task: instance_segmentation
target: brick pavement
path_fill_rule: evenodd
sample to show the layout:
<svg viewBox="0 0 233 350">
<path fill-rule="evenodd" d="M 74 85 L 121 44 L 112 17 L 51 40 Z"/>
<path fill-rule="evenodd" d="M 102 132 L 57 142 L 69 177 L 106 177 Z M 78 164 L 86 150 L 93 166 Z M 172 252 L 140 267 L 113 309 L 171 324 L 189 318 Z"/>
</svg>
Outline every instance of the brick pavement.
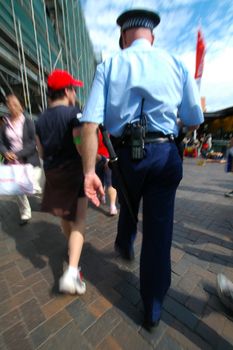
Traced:
<svg viewBox="0 0 233 350">
<path fill-rule="evenodd" d="M 139 292 L 139 282 L 140 226 L 136 246 L 136 261 L 130 264 L 123 263 L 113 250 L 117 219 L 108 216 L 106 206 L 96 209 L 90 207 L 88 215 L 86 241 L 81 260 L 82 268 L 87 285 L 87 292 L 83 297 L 59 295 L 57 291 L 57 282 L 64 266 L 66 244 L 56 218 L 39 212 L 39 199 L 31 198 L 33 218 L 30 224 L 19 228 L 17 206 L 11 198 L 1 198 L 0 205 L 0 349 L 20 350 L 35 349 L 96 349 L 100 350 L 141 349 L 233 349 L 233 327 L 232 318 L 218 300 L 215 287 L 216 276 L 217 272 L 223 272 L 233 280 L 232 257 L 233 239 L 233 201 L 223 196 L 224 192 L 232 188 L 233 178 L 224 172 L 224 165 L 216 164 L 196 165 L 196 161 L 187 159 L 184 163 L 184 177 L 177 194 L 172 255 L 172 284 L 165 301 L 160 325 L 154 334 L 150 334 L 141 328 L 142 308 Z"/>
</svg>

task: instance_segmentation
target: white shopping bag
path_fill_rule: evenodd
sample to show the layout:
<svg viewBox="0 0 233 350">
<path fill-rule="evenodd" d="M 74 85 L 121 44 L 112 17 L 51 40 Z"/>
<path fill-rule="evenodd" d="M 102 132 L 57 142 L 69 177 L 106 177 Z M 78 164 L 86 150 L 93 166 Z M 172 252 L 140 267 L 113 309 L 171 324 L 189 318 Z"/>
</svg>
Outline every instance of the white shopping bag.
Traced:
<svg viewBox="0 0 233 350">
<path fill-rule="evenodd" d="M 34 190 L 33 185 L 33 180 L 34 176 L 33 167 L 31 164 L 15 164 L 11 165 L 0 165 L 0 195 L 14 195 L 29 194 L 33 194 Z"/>
</svg>

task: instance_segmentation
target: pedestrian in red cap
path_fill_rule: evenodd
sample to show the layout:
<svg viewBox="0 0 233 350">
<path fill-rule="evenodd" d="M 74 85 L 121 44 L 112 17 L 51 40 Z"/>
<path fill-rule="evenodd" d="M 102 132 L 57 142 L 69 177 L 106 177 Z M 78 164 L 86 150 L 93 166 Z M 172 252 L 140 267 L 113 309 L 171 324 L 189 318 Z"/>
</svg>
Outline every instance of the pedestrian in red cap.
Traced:
<svg viewBox="0 0 233 350">
<path fill-rule="evenodd" d="M 84 235 L 85 221 L 87 206 L 87 200 L 84 193 L 83 180 L 84 182 L 82 164 L 79 150 L 80 136 L 79 138 L 80 124 L 79 119 L 81 115 L 80 107 L 75 105 L 76 101 L 76 92 L 75 87 L 83 87 L 83 82 L 72 77 L 67 71 L 59 70 L 55 70 L 48 76 L 48 97 L 50 100 L 50 106 L 40 116 L 36 126 L 37 140 L 38 149 L 43 160 L 46 181 L 42 203 L 42 211 L 48 212 L 60 217 L 62 229 L 68 240 L 69 266 L 60 279 L 59 284 L 59 288 L 61 292 L 73 294 L 84 294 L 86 290 L 86 286 L 80 275 L 79 262 L 84 240 Z"/>
</svg>

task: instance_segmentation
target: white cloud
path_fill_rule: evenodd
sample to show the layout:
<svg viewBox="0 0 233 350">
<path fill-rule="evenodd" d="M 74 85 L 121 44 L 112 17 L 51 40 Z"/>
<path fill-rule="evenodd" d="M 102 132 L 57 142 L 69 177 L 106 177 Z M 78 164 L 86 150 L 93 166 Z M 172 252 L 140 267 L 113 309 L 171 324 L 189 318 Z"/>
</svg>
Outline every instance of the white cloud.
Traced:
<svg viewBox="0 0 233 350">
<path fill-rule="evenodd" d="M 229 107 L 233 105 L 233 63 L 233 47 L 228 47 L 223 50 L 219 55 L 215 56 L 210 55 L 206 54 L 206 59 L 203 76 L 202 83 L 202 94 L 207 97 L 207 108 L 213 110 Z"/>
</svg>

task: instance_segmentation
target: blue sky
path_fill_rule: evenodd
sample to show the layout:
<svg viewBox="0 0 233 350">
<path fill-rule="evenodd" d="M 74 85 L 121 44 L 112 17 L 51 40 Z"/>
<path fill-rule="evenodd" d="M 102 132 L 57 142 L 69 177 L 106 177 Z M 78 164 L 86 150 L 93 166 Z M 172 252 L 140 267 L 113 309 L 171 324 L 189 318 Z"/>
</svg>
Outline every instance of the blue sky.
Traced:
<svg viewBox="0 0 233 350">
<path fill-rule="evenodd" d="M 206 96 L 207 111 L 213 111 L 233 106 L 233 0 L 136 0 L 81 0 L 87 25 L 94 48 L 96 52 L 102 53 L 103 58 L 113 54 L 118 50 L 119 28 L 116 24 L 116 19 L 120 13 L 129 8 L 148 8 L 153 9 L 159 13 L 161 17 L 161 23 L 154 31 L 156 39 L 155 45 L 165 49 L 181 58 L 193 75 L 195 70 L 195 54 L 198 28 L 200 24 L 206 43 L 206 52 L 203 75 L 201 85 L 201 96 Z"/>
</svg>

